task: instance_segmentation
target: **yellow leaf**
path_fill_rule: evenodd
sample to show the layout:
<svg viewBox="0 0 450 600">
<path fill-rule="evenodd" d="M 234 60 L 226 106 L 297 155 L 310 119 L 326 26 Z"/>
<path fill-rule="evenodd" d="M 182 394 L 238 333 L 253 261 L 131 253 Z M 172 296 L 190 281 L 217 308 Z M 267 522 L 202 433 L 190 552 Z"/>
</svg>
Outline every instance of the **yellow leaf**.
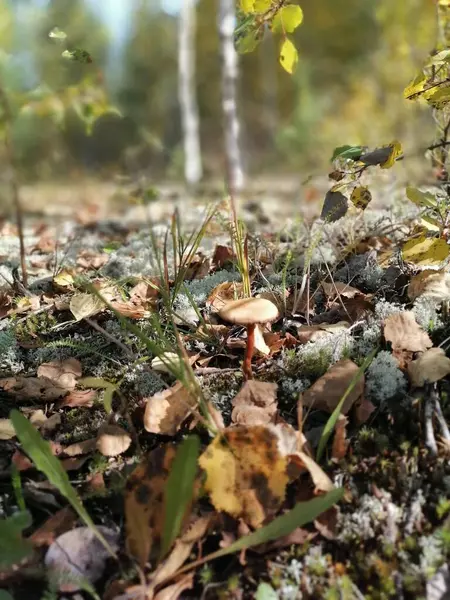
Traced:
<svg viewBox="0 0 450 600">
<path fill-rule="evenodd" d="M 357 186 L 353 191 L 350 197 L 350 199 L 355 206 L 364 210 L 372 199 L 371 193 L 368 187 L 362 186 Z"/>
<path fill-rule="evenodd" d="M 388 158 L 385 162 L 380 165 L 380 168 L 385 169 L 391 168 L 394 165 L 397 158 L 402 155 L 402 147 L 400 142 L 395 141 L 388 145 L 388 147 L 391 147 L 391 152 Z"/>
<path fill-rule="evenodd" d="M 272 23 L 272 31 L 275 33 L 291 33 L 303 22 L 303 12 L 299 5 L 287 5 L 280 9 L 275 16 Z"/>
<path fill-rule="evenodd" d="M 247 523 L 254 527 L 260 526 L 267 516 L 277 511 L 284 499 L 286 487 L 289 480 L 287 472 L 288 458 L 281 455 L 278 445 L 278 435 L 267 426 L 239 426 L 228 428 L 217 436 L 199 459 L 199 465 L 206 473 L 205 487 L 216 510 L 226 512 L 235 518 L 241 518 Z"/>
<path fill-rule="evenodd" d="M 427 266 L 438 265 L 448 257 L 450 253 L 450 248 L 445 240 L 440 238 L 427 237 L 426 231 L 420 235 L 404 244 L 402 250 L 402 256 L 403 260 L 419 266 Z"/>
<path fill-rule="evenodd" d="M 419 73 L 413 81 L 405 88 L 404 93 L 404 99 L 410 99 L 416 95 L 424 91 L 425 86 L 427 79 L 424 73 Z"/>
<path fill-rule="evenodd" d="M 423 215 L 421 218 L 421 225 L 425 228 L 430 231 L 439 232 L 442 230 L 442 227 L 438 220 L 434 219 L 431 217 L 427 215 Z"/>
<path fill-rule="evenodd" d="M 248 13 L 254 12 L 255 8 L 254 9 L 255 1 L 256 0 L 240 0 L 240 5 L 243 12 L 247 14 Z"/>
<path fill-rule="evenodd" d="M 298 53 L 296 48 L 292 42 L 288 39 L 285 39 L 281 46 L 280 50 L 279 59 L 281 65 L 288 73 L 292 74 L 298 62 Z"/>
<path fill-rule="evenodd" d="M 427 102 L 433 106 L 440 107 L 450 102 L 450 86 L 446 86 L 438 89 L 431 94 L 432 95 L 427 95 Z"/>
<path fill-rule="evenodd" d="M 270 9 L 271 5 L 271 0 L 255 0 L 254 3 L 254 8 L 255 12 L 262 13 L 263 13 Z"/>
<path fill-rule="evenodd" d="M 422 207 L 435 208 L 437 204 L 435 196 L 429 192 L 424 192 L 418 189 L 411 186 L 406 187 L 406 195 L 408 199 L 418 206 Z"/>
</svg>

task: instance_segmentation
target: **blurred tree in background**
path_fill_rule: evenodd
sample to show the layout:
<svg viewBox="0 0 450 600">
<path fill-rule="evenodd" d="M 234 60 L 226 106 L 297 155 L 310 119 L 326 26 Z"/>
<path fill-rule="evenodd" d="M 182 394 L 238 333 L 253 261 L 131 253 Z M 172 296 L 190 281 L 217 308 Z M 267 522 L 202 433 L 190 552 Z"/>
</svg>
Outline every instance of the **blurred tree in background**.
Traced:
<svg viewBox="0 0 450 600">
<path fill-rule="evenodd" d="M 0 50 L 12 54 L 8 69 L 2 53 L 0 61 L 3 83 L 13 94 L 29 92 L 39 86 L 48 86 L 53 92 L 74 85 L 100 71 L 105 73 L 109 96 L 122 112 L 122 118 L 109 114 L 97 120 L 90 137 L 75 113 L 65 114 L 63 126 L 57 126 L 50 118 L 33 115 L 19 116 L 15 128 L 15 140 L 23 172 L 29 177 L 53 177 L 79 169 L 107 175 L 118 167 L 127 172 L 145 172 L 154 177 L 182 177 L 182 135 L 177 86 L 177 14 L 165 13 L 158 0 L 122 0 L 121 16 L 115 15 L 121 0 L 100 3 L 88 0 L 0 0 Z M 269 35 L 255 52 L 240 57 L 238 106 L 242 127 L 242 145 L 246 171 L 252 174 L 269 168 L 273 171 L 318 172 L 326 168 L 333 148 L 342 144 L 381 144 L 396 138 L 401 139 L 407 152 L 421 148 L 431 136 L 432 125 L 428 112 L 403 100 L 402 91 L 435 42 L 435 2 L 428 0 L 362 2 L 358 0 L 320 0 L 302 3 L 305 23 L 294 34 L 300 57 L 295 75 L 289 77 L 278 64 L 276 40 Z M 223 177 L 223 130 L 219 38 L 217 28 L 218 0 L 197 0 L 196 62 L 197 92 L 202 150 L 206 176 Z M 47 35 L 55 26 L 66 32 L 73 46 L 85 49 L 95 58 L 92 66 L 61 60 L 61 53 Z"/>
</svg>

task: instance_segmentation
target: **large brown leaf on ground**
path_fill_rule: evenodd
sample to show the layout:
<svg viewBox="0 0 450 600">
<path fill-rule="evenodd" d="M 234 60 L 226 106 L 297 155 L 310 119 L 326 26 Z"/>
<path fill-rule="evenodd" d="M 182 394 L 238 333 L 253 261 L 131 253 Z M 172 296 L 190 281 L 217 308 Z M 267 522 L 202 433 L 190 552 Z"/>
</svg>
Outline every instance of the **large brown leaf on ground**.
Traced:
<svg viewBox="0 0 450 600">
<path fill-rule="evenodd" d="M 18 376 L 0 380 L 0 388 L 12 395 L 19 400 L 31 400 L 43 402 L 47 402 L 54 401 L 64 396 L 69 391 L 65 388 L 57 385 L 52 381 L 45 377 L 32 377 Z"/>
<path fill-rule="evenodd" d="M 127 550 L 138 562 L 143 569 L 151 554 L 159 552 L 163 528 L 164 500 L 164 491 L 176 451 L 175 445 L 166 445 L 152 451 L 140 465 L 132 472 L 126 484 L 125 501 L 126 539 Z"/>
<path fill-rule="evenodd" d="M 243 386 L 236 396 L 232 401 L 233 410 L 231 417 L 233 424 L 244 425 L 262 425 L 275 422 L 277 411 L 277 401 L 276 394 L 278 384 L 254 380 L 250 380 L 245 382 Z"/>
<path fill-rule="evenodd" d="M 329 413 L 333 412 L 355 376 L 359 368 L 354 362 L 348 359 L 344 359 L 336 363 L 306 391 L 302 394 L 302 401 L 304 405 L 318 410 L 322 410 Z M 365 379 L 362 374 L 343 404 L 341 414 L 347 414 L 350 410 L 355 402 L 363 395 Z"/>
<path fill-rule="evenodd" d="M 152 451 L 131 474 L 126 484 L 125 501 L 126 538 L 127 550 L 139 563 L 142 568 L 149 559 L 159 553 L 164 524 L 165 496 L 165 488 L 176 452 L 176 445 L 167 444 Z M 194 532 L 188 529 L 175 544 L 174 551 L 178 543 L 178 552 L 180 552 L 180 544 L 197 541 Z M 177 561 L 179 557 L 176 552 L 175 556 L 169 555 L 166 561 Z M 195 485 L 194 498 L 198 494 L 199 484 Z M 203 531 L 199 521 L 194 527 Z M 185 524 L 190 512 L 189 507 L 185 516 Z M 170 570 L 171 562 L 166 568 Z"/>
<path fill-rule="evenodd" d="M 394 351 L 423 352 L 433 345 L 429 336 L 416 321 L 413 311 L 404 311 L 402 312 L 393 314 L 386 318 L 384 322 L 384 336 L 387 341 L 391 342 Z"/>
<path fill-rule="evenodd" d="M 432 383 L 436 382 L 450 374 L 450 359 L 446 356 L 445 351 L 441 348 L 431 348 L 425 352 L 416 360 L 412 361 L 408 366 L 408 372 L 412 384 L 417 387 L 421 387 L 427 383 Z"/>
<path fill-rule="evenodd" d="M 69 358 L 69 359 L 58 361 L 54 361 L 42 364 L 38 367 L 37 372 L 38 377 L 46 377 L 60 387 L 66 388 L 68 390 L 73 390 L 75 387 L 77 379 L 81 377 L 82 373 L 81 363 L 77 359 Z"/>
<path fill-rule="evenodd" d="M 287 469 L 289 458 L 281 452 L 278 445 L 280 439 L 273 430 L 265 426 L 234 426 L 217 435 L 199 459 L 199 465 L 206 473 L 205 487 L 216 510 L 226 512 L 235 518 L 240 518 L 253 527 L 260 527 L 265 519 L 276 512 L 284 501 L 286 486 L 289 480 Z"/>
</svg>

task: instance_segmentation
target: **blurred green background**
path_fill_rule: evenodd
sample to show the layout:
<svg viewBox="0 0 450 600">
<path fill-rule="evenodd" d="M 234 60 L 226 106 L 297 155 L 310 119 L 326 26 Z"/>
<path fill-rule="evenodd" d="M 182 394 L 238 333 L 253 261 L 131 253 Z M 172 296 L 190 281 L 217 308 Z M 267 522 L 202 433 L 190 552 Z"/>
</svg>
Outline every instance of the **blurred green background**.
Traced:
<svg viewBox="0 0 450 600">
<path fill-rule="evenodd" d="M 183 177 L 182 137 L 177 85 L 177 0 L 23 0 L 0 0 L 0 76 L 14 109 L 14 140 L 22 176 L 28 181 L 86 176 L 110 177 L 112 173 L 144 173 L 156 179 L 177 180 Z M 399 138 L 406 152 L 418 153 L 433 140 L 433 123 L 429 110 L 403 99 L 403 90 L 434 46 L 436 33 L 434 0 L 303 0 L 304 22 L 295 35 L 301 58 L 296 73 L 290 77 L 278 64 L 276 41 L 269 35 L 253 54 L 240 56 L 238 105 L 242 128 L 241 144 L 247 174 L 325 173 L 334 147 L 344 144 L 381 145 Z M 199 0 L 197 8 L 197 89 L 201 126 L 201 139 L 206 178 L 223 177 L 223 138 L 220 93 L 220 58 L 217 28 L 217 0 Z M 55 26 L 66 32 L 72 45 L 89 51 L 94 61 L 87 65 L 61 60 L 61 47 L 47 36 Z M 102 107 L 90 133 L 85 128 L 100 103 Z M 110 105 L 118 108 L 122 116 L 102 110 Z"/>
</svg>

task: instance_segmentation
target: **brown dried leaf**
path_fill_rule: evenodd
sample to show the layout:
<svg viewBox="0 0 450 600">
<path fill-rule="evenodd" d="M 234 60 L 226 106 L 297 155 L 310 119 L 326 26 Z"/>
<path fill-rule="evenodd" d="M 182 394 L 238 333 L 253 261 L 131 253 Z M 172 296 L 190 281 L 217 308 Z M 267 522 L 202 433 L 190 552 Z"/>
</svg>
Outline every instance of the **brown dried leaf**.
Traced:
<svg viewBox="0 0 450 600">
<path fill-rule="evenodd" d="M 68 446 L 63 450 L 64 454 L 69 457 L 73 457 L 93 452 L 96 448 L 97 438 L 91 438 L 86 440 L 79 442 L 74 443 Z"/>
<path fill-rule="evenodd" d="M 164 491 L 176 450 L 175 446 L 167 444 L 152 451 L 132 473 L 127 480 L 125 496 L 126 542 L 128 553 L 134 557 L 143 569 L 151 554 L 155 556 L 159 552 L 164 521 Z"/>
<path fill-rule="evenodd" d="M 60 408 L 65 407 L 92 407 L 97 396 L 97 391 L 92 389 L 80 390 L 75 390 L 69 391 L 69 394 L 65 397 L 63 399 L 59 405 Z"/>
<path fill-rule="evenodd" d="M 413 301 L 419 297 L 423 296 L 434 300 L 438 303 L 450 299 L 450 273 L 444 270 L 440 271 L 424 270 L 411 278 L 407 291 L 409 299 Z"/>
<path fill-rule="evenodd" d="M 233 424 L 242 425 L 264 425 L 270 423 L 274 423 L 277 415 L 277 399 L 276 394 L 277 388 L 277 384 L 254 380 L 250 380 L 245 382 L 241 389 L 232 401 L 233 409 L 231 417 Z"/>
<path fill-rule="evenodd" d="M 343 282 L 337 281 L 333 283 L 322 282 L 322 287 L 326 295 L 330 298 L 335 298 L 339 296 L 350 299 L 350 298 L 354 298 L 359 295 L 365 295 L 361 291 Z"/>
<path fill-rule="evenodd" d="M 102 426 L 99 431 L 96 444 L 97 450 L 104 456 L 112 457 L 117 456 L 128 450 L 131 444 L 131 437 L 127 432 L 117 425 L 108 424 Z"/>
<path fill-rule="evenodd" d="M 175 435 L 188 416 L 192 413 L 198 403 L 179 382 L 171 388 L 158 393 L 147 399 L 146 404 L 144 418 L 144 427 L 148 432 L 171 436 Z"/>
<path fill-rule="evenodd" d="M 12 395 L 19 400 L 33 400 L 43 402 L 48 402 L 57 400 L 67 393 L 67 389 L 54 384 L 54 382 L 44 377 L 32 377 L 18 376 L 0 380 L 0 388 Z"/>
<path fill-rule="evenodd" d="M 8 440 L 12 439 L 16 436 L 15 429 L 10 419 L 0 419 L 0 440 Z"/>
<path fill-rule="evenodd" d="M 78 255 L 77 260 L 77 264 L 81 267 L 85 269 L 99 269 L 106 264 L 109 260 L 108 254 L 95 252 L 91 250 L 82 250 Z"/>
<path fill-rule="evenodd" d="M 365 423 L 369 419 L 371 415 L 374 411 L 376 407 L 363 395 L 361 399 L 355 404 L 353 414 L 355 421 L 356 425 L 361 425 Z"/>
<path fill-rule="evenodd" d="M 423 352 L 432 346 L 432 342 L 429 336 L 420 326 L 416 321 L 413 311 L 405 311 L 393 314 L 386 318 L 384 322 L 384 336 L 387 341 L 391 342 L 393 350 L 412 352 Z"/>
<path fill-rule="evenodd" d="M 76 523 L 78 518 L 71 508 L 65 507 L 46 520 L 43 525 L 38 528 L 29 538 L 35 547 L 50 546 L 55 540 L 58 537 L 67 531 L 71 530 Z"/>
<path fill-rule="evenodd" d="M 431 348 L 419 356 L 419 358 L 409 363 L 408 368 L 408 372 L 412 384 L 416 387 L 423 387 L 427 382 L 432 383 L 436 382 L 450 374 L 450 359 L 445 355 L 445 351 L 441 348 Z"/>
<path fill-rule="evenodd" d="M 53 361 L 49 363 L 43 363 L 38 367 L 37 372 L 38 377 L 43 377 L 48 379 L 56 385 L 69 391 L 75 388 L 77 378 L 81 377 L 82 373 L 81 363 L 76 359 L 70 358 L 62 361 Z"/>
<path fill-rule="evenodd" d="M 218 269 L 222 269 L 226 263 L 233 261 L 234 257 L 233 249 L 229 246 L 217 245 L 214 252 L 212 259 L 212 264 Z"/>
<path fill-rule="evenodd" d="M 243 284 L 238 282 L 223 282 L 213 289 L 206 302 L 206 306 L 211 308 L 214 312 L 218 312 L 229 302 L 241 298 L 243 290 Z"/>
<path fill-rule="evenodd" d="M 149 312 L 144 306 L 140 305 L 136 305 L 130 301 L 115 301 L 111 302 L 111 306 L 118 312 L 123 316 L 128 317 L 134 319 L 142 319 L 148 316 Z"/>
<path fill-rule="evenodd" d="M 334 435 L 332 449 L 332 458 L 336 460 L 341 460 L 346 456 L 349 446 L 349 442 L 346 437 L 346 426 L 348 422 L 347 417 L 342 414 L 340 414 L 336 423 L 334 431 Z"/>
<path fill-rule="evenodd" d="M 348 359 L 344 359 L 336 363 L 320 378 L 307 390 L 303 394 L 302 400 L 304 405 L 316 409 L 332 413 L 346 391 L 359 368 L 354 362 Z M 363 374 L 359 379 L 346 399 L 341 411 L 342 414 L 347 414 L 353 405 L 363 394 L 365 379 Z"/>
</svg>

